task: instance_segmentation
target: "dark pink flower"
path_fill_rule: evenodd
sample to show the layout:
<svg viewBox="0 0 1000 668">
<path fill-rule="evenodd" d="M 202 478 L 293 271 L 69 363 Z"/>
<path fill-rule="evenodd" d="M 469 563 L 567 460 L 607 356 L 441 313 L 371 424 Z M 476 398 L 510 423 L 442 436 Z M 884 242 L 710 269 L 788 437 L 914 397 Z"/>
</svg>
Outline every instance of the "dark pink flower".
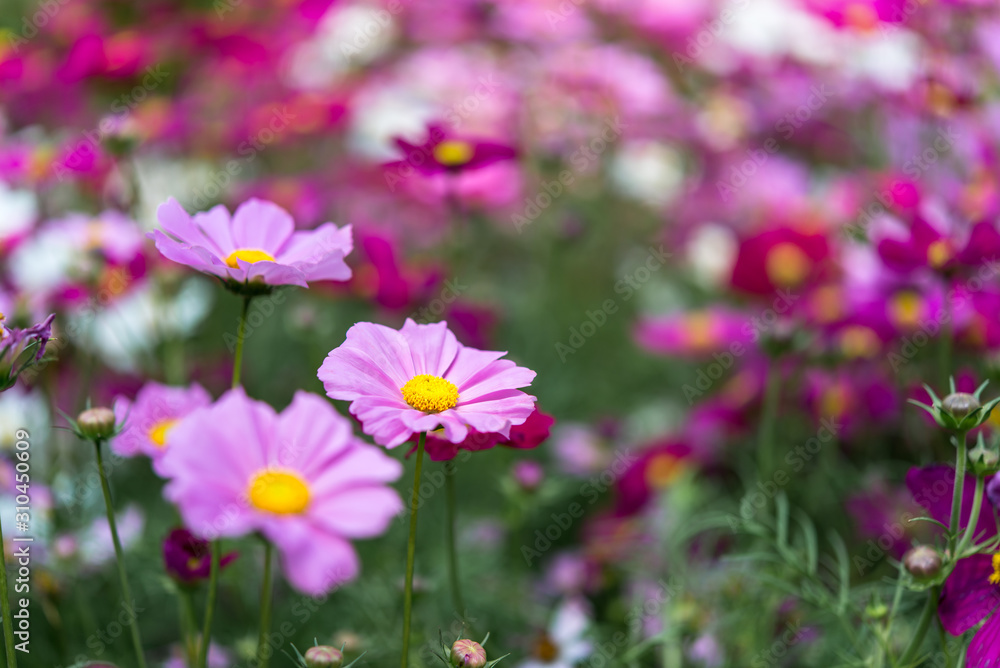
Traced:
<svg viewBox="0 0 1000 668">
<path fill-rule="evenodd" d="M 498 445 L 518 449 L 533 449 L 549 438 L 551 428 L 555 421 L 553 417 L 536 409 L 522 424 L 512 426 L 508 438 L 499 433 L 485 433 L 470 429 L 469 435 L 461 443 L 453 443 L 433 432 L 427 435 L 425 449 L 429 457 L 434 461 L 447 461 L 453 459 L 460 450 L 477 451 L 490 449 Z M 407 456 L 415 451 L 417 435 L 410 439 L 414 444 Z"/>
<path fill-rule="evenodd" d="M 178 528 L 171 531 L 163 541 L 163 550 L 164 564 L 167 574 L 182 583 L 189 584 L 208 578 L 210 571 L 211 559 L 208 541 L 198 538 L 185 528 Z M 223 568 L 237 558 L 237 552 L 231 552 L 220 556 L 219 567 Z"/>
<path fill-rule="evenodd" d="M 508 145 L 483 139 L 467 138 L 449 136 L 442 126 L 432 124 L 428 129 L 428 139 L 420 145 L 410 143 L 399 137 L 394 141 L 404 154 L 404 159 L 386 164 L 386 169 L 399 178 L 404 178 L 414 170 L 422 174 L 429 175 L 445 172 L 455 173 L 477 169 L 502 161 L 516 159 L 517 151 Z"/>
</svg>

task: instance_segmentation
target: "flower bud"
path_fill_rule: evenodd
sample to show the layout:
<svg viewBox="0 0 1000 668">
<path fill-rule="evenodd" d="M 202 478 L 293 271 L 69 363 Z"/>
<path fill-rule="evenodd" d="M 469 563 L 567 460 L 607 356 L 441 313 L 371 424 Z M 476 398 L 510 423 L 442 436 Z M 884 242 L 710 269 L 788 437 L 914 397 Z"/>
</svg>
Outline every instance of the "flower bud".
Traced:
<svg viewBox="0 0 1000 668">
<path fill-rule="evenodd" d="M 115 416 L 112 410 L 102 407 L 96 407 L 84 411 L 77 417 L 77 425 L 81 434 L 85 437 L 92 440 L 109 438 L 114 434 L 115 426 Z"/>
<path fill-rule="evenodd" d="M 544 470 L 541 465 L 536 462 L 529 460 L 521 460 L 515 464 L 512 470 L 512 475 L 515 481 L 521 489 L 527 492 L 533 492 L 538 489 L 542 482 L 544 477 Z"/>
<path fill-rule="evenodd" d="M 906 569 L 909 573 L 919 580 L 926 580 L 935 577 L 940 571 L 942 563 L 941 555 L 933 547 L 922 545 L 913 548 L 906 552 L 903 558 L 903 562 Z"/>
<path fill-rule="evenodd" d="M 329 646 L 315 646 L 308 649 L 304 655 L 306 668 L 339 668 L 343 662 L 343 654 L 338 650 Z"/>
<path fill-rule="evenodd" d="M 960 420 L 981 407 L 980 403 L 974 395 L 960 392 L 947 395 L 942 401 L 942 408 L 956 418 Z"/>
<path fill-rule="evenodd" d="M 483 668 L 487 662 L 487 658 L 484 648 L 478 643 L 469 639 L 459 639 L 453 644 L 450 655 L 451 662 L 455 667 L 476 668 Z"/>
</svg>

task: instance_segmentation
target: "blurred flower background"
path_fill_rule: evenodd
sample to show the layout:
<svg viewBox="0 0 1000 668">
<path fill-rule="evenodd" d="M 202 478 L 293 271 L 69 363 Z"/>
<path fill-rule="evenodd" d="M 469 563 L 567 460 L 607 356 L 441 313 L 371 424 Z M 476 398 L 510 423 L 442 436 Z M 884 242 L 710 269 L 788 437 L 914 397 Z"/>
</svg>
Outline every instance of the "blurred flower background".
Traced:
<svg viewBox="0 0 1000 668">
<path fill-rule="evenodd" d="M 246 302 L 242 382 L 248 395 L 284 412 L 298 391 L 325 393 L 316 371 L 359 320 L 399 327 L 444 321 L 464 347 L 499 351 L 537 374 L 528 389 L 538 409 L 508 433 L 430 434 L 420 501 L 411 665 L 435 666 L 440 639 L 491 634 L 485 652 L 514 666 L 905 666 L 924 596 L 894 584 L 902 555 L 916 542 L 936 543 L 919 490 L 905 487 L 909 468 L 955 456 L 947 438 L 906 399 L 930 400 L 923 383 L 946 395 L 950 376 L 963 392 L 1000 377 L 1000 10 L 992 0 L 140 0 L 3 0 L 0 41 L 0 379 L 30 357 L 53 312 L 48 350 L 0 398 L 0 515 L 9 565 L 14 552 L 17 442 L 30 442 L 31 650 L 19 663 L 46 668 L 104 661 L 133 665 L 125 618 L 141 625 L 150 665 L 189 666 L 178 591 L 203 609 L 206 549 L 163 495 L 169 460 L 161 457 L 167 430 L 229 389 L 241 319 L 239 285 L 279 286 Z M 270 665 L 287 665 L 316 640 L 373 666 L 398 659 L 407 523 L 404 509 L 379 537 L 355 542 L 359 574 L 315 599 L 291 573 L 275 587 Z M 255 665 L 262 560 L 251 535 L 225 543 L 209 666 Z M 122 610 L 104 501 L 91 452 L 61 425 L 89 405 L 113 406 L 127 427 L 105 460 L 134 599 Z M 189 250 L 185 231 L 224 217 L 242 234 L 294 220 L 293 249 L 257 243 L 252 251 Z M 762 527 L 781 530 L 783 511 L 806 536 L 794 549 L 838 556 L 797 573 L 794 559 L 762 558 Z M 451 475 L 460 501 L 456 532 L 464 610 L 450 596 L 446 496 Z M 395 486 L 408 508 L 416 438 L 383 453 L 407 468 Z M 240 435 L 233 424 L 218 446 L 237 458 Z M 957 666 L 962 639 L 934 648 Z M 977 427 L 989 440 L 1000 420 Z"/>
</svg>

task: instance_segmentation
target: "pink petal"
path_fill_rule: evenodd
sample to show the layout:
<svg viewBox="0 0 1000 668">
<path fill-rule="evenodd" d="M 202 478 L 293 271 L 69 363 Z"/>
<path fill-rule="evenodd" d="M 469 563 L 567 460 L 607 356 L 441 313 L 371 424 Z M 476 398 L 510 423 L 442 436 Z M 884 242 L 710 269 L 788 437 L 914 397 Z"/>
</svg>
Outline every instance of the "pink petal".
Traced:
<svg viewBox="0 0 1000 668">
<path fill-rule="evenodd" d="M 289 214 L 276 204 L 255 198 L 251 198 L 239 206 L 233 216 L 232 223 L 232 239 L 235 247 L 242 249 L 260 249 L 275 257 L 294 231 L 294 222 Z"/>
</svg>

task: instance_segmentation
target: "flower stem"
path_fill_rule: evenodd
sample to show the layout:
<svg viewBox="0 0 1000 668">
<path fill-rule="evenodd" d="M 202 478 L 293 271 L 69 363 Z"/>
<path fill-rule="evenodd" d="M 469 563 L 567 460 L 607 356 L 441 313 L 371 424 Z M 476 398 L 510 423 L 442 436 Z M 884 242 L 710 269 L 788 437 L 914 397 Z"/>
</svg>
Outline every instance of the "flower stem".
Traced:
<svg viewBox="0 0 1000 668">
<path fill-rule="evenodd" d="M 909 645 L 897 663 L 900 665 L 910 665 L 922 645 L 930 624 L 936 613 L 939 595 L 939 587 L 934 587 L 928 591 L 928 599 L 923 611 L 916 631 Z"/>
<path fill-rule="evenodd" d="M 447 519 L 446 524 L 450 581 L 453 604 L 460 618 L 464 620 L 465 616 L 465 607 L 462 595 L 459 572 L 459 566 L 456 547 L 456 499 L 454 477 L 454 469 L 450 462 L 446 465 L 445 476 L 446 483 Z"/>
<path fill-rule="evenodd" d="M 16 668 L 17 664 L 16 660 L 10 603 L 8 595 L 7 573 L 6 569 L 5 550 L 3 540 L 2 531 L 0 531 L 0 598 L 0 609 L 2 609 L 2 616 L 4 643 L 6 654 L 6 664 L 7 668 Z"/>
<path fill-rule="evenodd" d="M 179 593 L 180 613 L 182 630 L 184 639 L 185 655 L 185 664 L 190 668 L 197 668 L 199 655 L 198 646 L 197 625 L 194 607 L 193 593 L 189 587 L 183 587 Z"/>
<path fill-rule="evenodd" d="M 234 389 L 240 385 L 241 369 L 246 329 L 246 325 L 249 308 L 252 297 L 248 296 L 244 297 L 241 315 L 237 334 L 237 338 L 234 356 L 234 362 L 231 387 Z"/>
<path fill-rule="evenodd" d="M 774 465 L 773 451 L 774 447 L 774 427 L 780 394 L 780 373 L 776 361 L 772 360 L 767 369 L 766 386 L 758 435 L 759 476 L 768 477 L 773 473 Z"/>
<path fill-rule="evenodd" d="M 419 488 L 426 437 L 426 433 L 420 433 L 416 457 L 410 516 L 409 536 L 407 547 L 407 556 L 404 598 L 404 613 L 401 668 L 407 668 L 408 664 L 413 590 L 413 582 L 416 534 L 419 499 Z"/>
<path fill-rule="evenodd" d="M 211 541 L 210 548 L 210 564 L 209 579 L 205 613 L 199 649 L 199 657 L 197 665 L 201 668 L 207 668 L 208 652 L 211 639 L 211 631 L 218 590 L 218 577 L 221 547 L 219 538 Z"/>
<path fill-rule="evenodd" d="M 955 553 L 955 559 L 961 558 L 964 549 L 972 542 L 981 511 L 982 503 L 984 494 L 985 478 L 981 475 L 977 477 L 972 509 L 968 525 Z"/>
<path fill-rule="evenodd" d="M 963 501 L 964 483 L 967 457 L 966 432 L 962 430 L 958 436 L 958 440 L 952 508 L 950 526 L 949 548 L 954 549 L 957 537 L 960 531 L 961 511 Z"/>
<path fill-rule="evenodd" d="M 199 668 L 207 668 L 207 661 L 208 651 L 211 640 L 211 631 L 218 590 L 218 577 L 221 550 L 220 539 L 211 540 L 211 555 L 208 588 L 198 664 Z M 243 300 L 235 350 L 231 385 L 233 389 L 240 386 L 241 369 L 247 318 L 252 297 L 246 296 Z"/>
<path fill-rule="evenodd" d="M 134 602 L 123 559 L 123 553 L 116 523 L 110 489 L 104 467 L 101 448 L 103 442 L 98 439 L 94 441 L 101 484 L 104 497 L 108 522 L 112 537 L 125 605 L 134 610 Z M 134 617 L 129 625 L 131 636 L 139 668 L 146 668 L 146 662 L 143 654 L 142 643 L 138 626 L 138 620 Z"/>
<path fill-rule="evenodd" d="M 268 646 L 268 637 L 270 629 L 271 619 L 272 585 L 272 566 L 273 548 L 271 543 L 265 539 L 264 569 L 261 594 L 261 602 L 260 623 L 257 656 L 257 664 L 259 668 L 267 668 L 269 661 L 271 650 Z"/>
</svg>

